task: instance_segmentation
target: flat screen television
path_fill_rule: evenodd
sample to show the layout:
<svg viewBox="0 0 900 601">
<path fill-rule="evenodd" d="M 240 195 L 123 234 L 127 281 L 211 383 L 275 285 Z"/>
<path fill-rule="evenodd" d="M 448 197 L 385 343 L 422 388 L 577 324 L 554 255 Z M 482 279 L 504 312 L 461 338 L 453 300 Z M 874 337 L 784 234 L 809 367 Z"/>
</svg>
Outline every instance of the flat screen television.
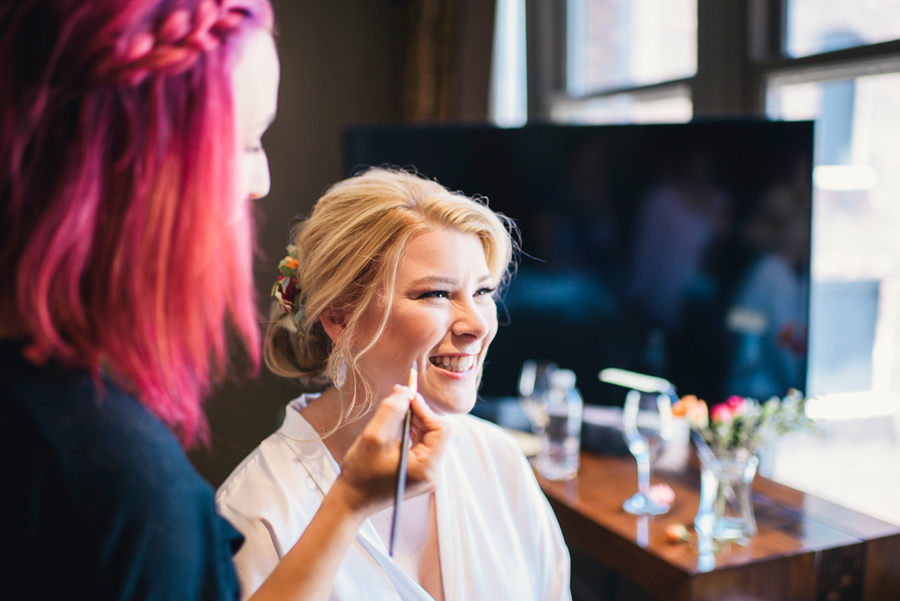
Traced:
<svg viewBox="0 0 900 601">
<path fill-rule="evenodd" d="M 499 305 L 501 327 L 488 356 L 480 391 L 484 398 L 516 396 L 520 368 L 526 359 L 549 361 L 574 371 L 587 404 L 621 405 L 623 390 L 598 380 L 600 370 L 613 367 L 667 378 L 681 395 L 695 394 L 714 404 L 734 393 L 764 399 L 793 387 L 805 390 L 809 296 L 813 123 L 742 120 L 669 124 L 590 126 L 539 125 L 508 129 L 486 125 L 349 127 L 345 137 L 345 163 L 348 176 L 373 165 L 411 169 L 456 191 L 485 197 L 491 208 L 514 219 L 521 233 L 521 252 L 516 272 Z"/>
</svg>

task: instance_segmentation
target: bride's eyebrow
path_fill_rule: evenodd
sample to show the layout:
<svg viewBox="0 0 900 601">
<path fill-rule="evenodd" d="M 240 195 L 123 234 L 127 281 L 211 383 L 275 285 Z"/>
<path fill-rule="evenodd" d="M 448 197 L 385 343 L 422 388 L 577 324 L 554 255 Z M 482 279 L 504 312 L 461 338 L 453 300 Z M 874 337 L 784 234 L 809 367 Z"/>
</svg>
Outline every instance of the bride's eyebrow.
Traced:
<svg viewBox="0 0 900 601">
<path fill-rule="evenodd" d="M 435 276 L 425 276 L 420 278 L 419 278 L 410 283 L 410 287 L 418 287 L 432 285 L 455 286 L 457 283 L 457 279 L 451 277 Z M 492 282 L 493 278 L 492 274 L 486 273 L 479 278 L 477 282 L 479 285 L 485 282 Z"/>
<path fill-rule="evenodd" d="M 448 277 L 436 276 L 424 276 L 413 281 L 410 285 L 412 287 L 417 287 L 429 285 L 439 285 L 452 286 L 456 284 L 456 279 Z"/>
</svg>

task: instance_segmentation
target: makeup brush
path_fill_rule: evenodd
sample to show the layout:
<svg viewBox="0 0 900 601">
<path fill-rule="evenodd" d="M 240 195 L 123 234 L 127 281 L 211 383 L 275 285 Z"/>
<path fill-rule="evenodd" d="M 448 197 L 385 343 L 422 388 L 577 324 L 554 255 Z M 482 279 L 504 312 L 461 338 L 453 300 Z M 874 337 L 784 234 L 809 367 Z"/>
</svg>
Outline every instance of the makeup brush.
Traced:
<svg viewBox="0 0 900 601">
<path fill-rule="evenodd" d="M 400 458 L 396 480 L 395 501 L 392 519 L 389 547 L 389 555 L 392 557 L 399 524 L 401 504 L 405 493 L 409 444 L 412 414 L 411 406 L 407 412 L 401 438 Z M 417 392 L 417 362 L 413 361 L 409 377 L 409 396 L 411 403 Z"/>
</svg>

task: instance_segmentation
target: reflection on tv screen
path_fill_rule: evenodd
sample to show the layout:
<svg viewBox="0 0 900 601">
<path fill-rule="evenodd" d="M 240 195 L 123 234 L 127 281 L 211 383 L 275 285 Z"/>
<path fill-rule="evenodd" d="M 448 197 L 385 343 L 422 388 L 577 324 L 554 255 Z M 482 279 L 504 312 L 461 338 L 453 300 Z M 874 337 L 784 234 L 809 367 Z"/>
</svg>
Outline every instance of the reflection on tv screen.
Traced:
<svg viewBox="0 0 900 601">
<path fill-rule="evenodd" d="M 520 368 L 526 359 L 551 361 L 576 372 L 579 386 L 589 404 L 620 405 L 625 391 L 597 380 L 598 371 L 611 366 L 663 377 L 673 382 L 679 394 L 695 394 L 715 404 L 732 393 L 763 398 L 805 388 L 811 214 L 812 124 L 808 122 L 727 121 L 664 125 L 544 126 L 504 129 L 488 126 L 352 127 L 345 138 L 348 175 L 372 165 L 404 166 L 465 194 L 485 196 L 491 208 L 513 218 L 521 231 L 522 251 L 516 273 L 500 305 L 501 327 L 488 356 L 480 393 L 486 397 L 515 396 Z"/>
</svg>

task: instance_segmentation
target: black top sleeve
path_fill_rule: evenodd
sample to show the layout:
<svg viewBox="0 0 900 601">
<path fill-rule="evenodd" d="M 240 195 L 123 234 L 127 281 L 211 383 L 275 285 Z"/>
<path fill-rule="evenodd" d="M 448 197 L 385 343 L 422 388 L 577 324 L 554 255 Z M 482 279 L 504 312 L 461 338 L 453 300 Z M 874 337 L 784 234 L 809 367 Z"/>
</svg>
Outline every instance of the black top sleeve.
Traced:
<svg viewBox="0 0 900 601">
<path fill-rule="evenodd" d="M 10 535 L 2 545 L 11 556 L 3 563 L 3 591 L 16 599 L 104 599 L 215 600 L 240 598 L 231 558 L 242 541 L 241 535 L 216 513 L 212 488 L 193 468 L 172 433 L 137 401 L 108 382 L 97 382 L 89 373 L 49 364 L 38 368 L 21 358 L 21 345 L 0 341 L 0 400 L 4 409 L 0 427 L 0 462 L 4 484 L 1 505 Z"/>
</svg>

